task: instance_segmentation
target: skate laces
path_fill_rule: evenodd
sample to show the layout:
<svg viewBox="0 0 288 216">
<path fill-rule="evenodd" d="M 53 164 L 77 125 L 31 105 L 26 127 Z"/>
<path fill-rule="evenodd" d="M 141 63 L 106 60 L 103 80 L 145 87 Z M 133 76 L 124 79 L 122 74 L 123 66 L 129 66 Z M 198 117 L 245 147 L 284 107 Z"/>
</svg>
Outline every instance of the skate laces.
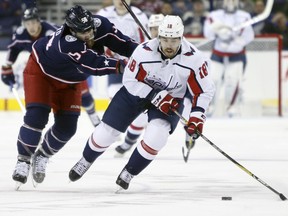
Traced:
<svg viewBox="0 0 288 216">
<path fill-rule="evenodd" d="M 30 164 L 27 163 L 22 161 L 17 161 L 17 163 L 15 169 L 15 174 L 22 176 L 28 176 L 30 168 Z"/>
<path fill-rule="evenodd" d="M 121 172 L 120 177 L 123 181 L 124 181 L 129 184 L 132 179 L 134 176 L 131 174 L 125 169 Z"/>
<path fill-rule="evenodd" d="M 81 176 L 88 170 L 91 165 L 91 163 L 89 163 L 89 162 L 84 159 L 86 158 L 81 158 L 81 160 L 77 162 L 73 168 L 74 171 Z"/>
<path fill-rule="evenodd" d="M 35 161 L 35 173 L 45 173 L 46 167 L 49 160 L 49 158 L 41 155 L 37 155 Z"/>
</svg>

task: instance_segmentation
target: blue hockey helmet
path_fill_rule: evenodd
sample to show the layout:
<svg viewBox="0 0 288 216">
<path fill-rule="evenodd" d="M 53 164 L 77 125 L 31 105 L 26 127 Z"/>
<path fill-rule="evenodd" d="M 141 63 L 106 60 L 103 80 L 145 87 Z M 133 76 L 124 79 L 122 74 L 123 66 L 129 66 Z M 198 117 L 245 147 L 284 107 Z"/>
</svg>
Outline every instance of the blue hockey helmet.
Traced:
<svg viewBox="0 0 288 216">
<path fill-rule="evenodd" d="M 66 12 L 65 22 L 68 27 L 75 32 L 84 32 L 89 30 L 93 28 L 94 30 L 94 21 L 91 12 L 85 9 L 78 5 L 77 5 L 73 7 Z"/>
<path fill-rule="evenodd" d="M 35 19 L 40 20 L 39 14 L 38 13 L 38 9 L 34 7 L 35 8 L 29 8 L 25 10 L 23 15 L 22 20 L 25 21 Z"/>
</svg>

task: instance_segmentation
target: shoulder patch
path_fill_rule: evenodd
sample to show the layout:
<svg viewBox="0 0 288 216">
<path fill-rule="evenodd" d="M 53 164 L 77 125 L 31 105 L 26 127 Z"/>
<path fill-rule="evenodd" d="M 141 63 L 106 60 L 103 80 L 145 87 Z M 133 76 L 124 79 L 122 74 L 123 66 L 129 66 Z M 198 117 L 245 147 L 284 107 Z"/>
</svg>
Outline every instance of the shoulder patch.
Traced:
<svg viewBox="0 0 288 216">
<path fill-rule="evenodd" d="M 48 30 L 45 32 L 45 36 L 48 36 L 54 33 L 54 31 L 52 30 Z"/>
<path fill-rule="evenodd" d="M 67 35 L 66 34 L 65 39 L 67 42 L 72 42 L 77 40 L 77 38 L 71 35 Z"/>
<path fill-rule="evenodd" d="M 26 29 L 22 26 L 18 27 L 16 30 L 16 34 L 17 34 L 21 35 L 24 31 Z"/>
<path fill-rule="evenodd" d="M 94 25 L 97 29 L 101 24 L 102 23 L 101 20 L 99 18 L 94 18 Z"/>
</svg>

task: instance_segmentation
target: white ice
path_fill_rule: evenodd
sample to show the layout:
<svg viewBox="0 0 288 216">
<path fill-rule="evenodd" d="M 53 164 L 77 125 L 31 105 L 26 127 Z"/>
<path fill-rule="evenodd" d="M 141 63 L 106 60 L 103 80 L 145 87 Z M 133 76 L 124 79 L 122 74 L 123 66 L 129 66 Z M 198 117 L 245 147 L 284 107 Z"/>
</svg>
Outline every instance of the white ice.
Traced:
<svg viewBox="0 0 288 216">
<path fill-rule="evenodd" d="M 184 132 L 180 123 L 176 131 L 169 139 L 168 143 L 153 162 L 139 175 L 133 178 L 128 190 L 117 194 L 115 181 L 119 173 L 128 160 L 129 154 L 122 158 L 114 158 L 114 148 L 119 142 L 112 145 L 93 165 L 83 178 L 76 182 L 69 182 L 68 175 L 69 170 L 80 158 L 87 139 L 94 129 L 85 113 L 80 116 L 77 133 L 59 153 L 52 157 L 48 166 L 45 180 L 34 189 L 30 175 L 26 184 L 21 186 L 19 191 L 14 191 L 15 183 L 11 177 L 16 161 L 17 155 L 16 142 L 19 128 L 22 123 L 23 115 L 19 112 L 0 112 L 1 123 L 0 128 L 0 216 L 14 215 L 29 216 L 33 215 L 46 216 L 65 215 L 70 216 L 79 215 L 88 216 L 92 215 L 101 216 L 130 216 L 158 215 L 201 216 L 288 216 L 288 201 L 281 201 L 278 195 L 268 187 L 288 197 L 288 123 L 287 118 L 268 117 L 264 118 L 244 119 L 211 118 L 207 120 L 203 134 L 222 150 L 258 177 L 259 181 L 253 178 L 201 138 L 197 140 L 196 146 L 191 150 L 189 161 L 185 163 L 182 157 L 181 149 L 184 143 Z M 221 201 L 222 196 L 231 196 L 233 201 Z M 261 179 L 269 185 L 266 187 L 260 183 Z"/>
</svg>

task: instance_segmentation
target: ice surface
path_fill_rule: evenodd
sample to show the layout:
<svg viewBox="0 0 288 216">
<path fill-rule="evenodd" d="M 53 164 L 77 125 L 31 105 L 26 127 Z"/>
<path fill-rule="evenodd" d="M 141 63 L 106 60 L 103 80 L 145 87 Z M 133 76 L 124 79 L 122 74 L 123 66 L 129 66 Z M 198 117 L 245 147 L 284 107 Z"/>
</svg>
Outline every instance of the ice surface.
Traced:
<svg viewBox="0 0 288 216">
<path fill-rule="evenodd" d="M 0 112 L 1 149 L 0 154 L 0 216 L 63 215 L 72 216 L 76 215 L 117 216 L 177 215 L 202 216 L 223 216 L 227 215 L 240 216 L 288 216 L 288 201 L 284 202 L 280 200 L 279 196 L 246 173 L 200 137 L 197 141 L 196 145 L 191 151 L 189 160 L 186 164 L 182 157 L 181 149 L 184 143 L 184 132 L 180 123 L 176 131 L 169 139 L 168 143 L 153 162 L 139 175 L 133 179 L 128 190 L 116 193 L 117 187 L 115 183 L 117 177 L 130 156 L 128 154 L 123 158 L 114 158 L 114 148 L 119 142 L 112 145 L 93 165 L 83 178 L 76 182 L 69 182 L 68 175 L 69 170 L 80 158 L 87 139 L 94 129 L 85 113 L 80 116 L 77 133 L 65 147 L 56 155 L 52 157 L 48 165 L 45 181 L 34 189 L 30 175 L 27 183 L 21 186 L 20 191 L 14 191 L 15 183 L 11 177 L 16 161 L 17 153 L 16 142 L 19 128 L 22 123 L 22 114 L 18 112 Z M 267 118 L 241 119 L 211 118 L 207 120 L 204 129 L 204 135 L 226 153 L 278 192 L 288 196 L 288 118 Z M 221 201 L 222 196 L 231 196 L 233 201 Z"/>
</svg>

